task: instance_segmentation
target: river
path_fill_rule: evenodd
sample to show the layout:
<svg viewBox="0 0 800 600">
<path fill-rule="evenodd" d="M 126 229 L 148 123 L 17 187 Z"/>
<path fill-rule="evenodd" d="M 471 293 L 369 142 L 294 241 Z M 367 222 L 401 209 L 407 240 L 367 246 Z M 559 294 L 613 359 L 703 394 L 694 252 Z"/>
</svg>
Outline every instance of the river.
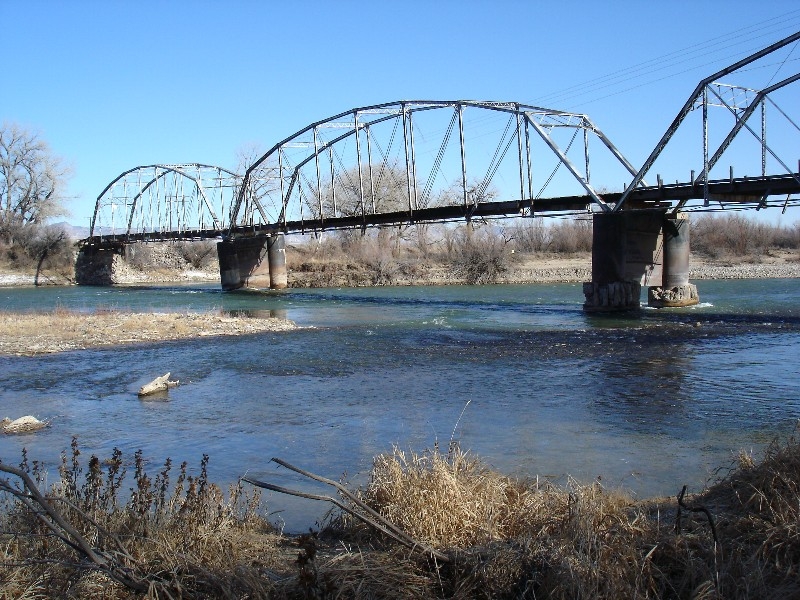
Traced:
<svg viewBox="0 0 800 600">
<path fill-rule="evenodd" d="M 632 315 L 594 316 L 583 313 L 581 284 L 332 289 L 223 293 L 216 284 L 97 288 L 89 287 L 0 288 L 0 307 L 7 310 L 92 310 L 269 312 L 292 319 L 301 327 L 297 331 L 107 348 L 33 357 L 0 357 L 0 416 L 34 415 L 53 424 L 37 434 L 0 437 L 0 460 L 17 464 L 24 446 L 30 458 L 54 468 L 75 435 L 84 455 L 108 457 L 116 446 L 129 458 L 141 448 L 153 476 L 167 457 L 188 463 L 196 473 L 203 453 L 210 455 L 209 473 L 215 482 L 227 484 L 245 475 L 308 491 L 331 492 L 291 476 L 269 460 L 273 455 L 325 476 L 360 485 L 367 480 L 373 455 L 393 449 L 420 450 L 456 441 L 499 470 L 515 475 L 547 477 L 563 484 L 568 476 L 626 489 L 638 497 L 676 494 L 685 483 L 695 492 L 731 465 L 740 450 L 759 452 L 769 441 L 791 434 L 800 416 L 800 279 L 700 281 L 701 305 L 685 309 L 645 310 Z M 327 508 L 313 502 L 266 494 L 271 519 L 296 532 L 315 525 Z M 168 371 L 182 383 L 164 401 L 140 401 L 135 393 L 141 385 Z"/>
</svg>

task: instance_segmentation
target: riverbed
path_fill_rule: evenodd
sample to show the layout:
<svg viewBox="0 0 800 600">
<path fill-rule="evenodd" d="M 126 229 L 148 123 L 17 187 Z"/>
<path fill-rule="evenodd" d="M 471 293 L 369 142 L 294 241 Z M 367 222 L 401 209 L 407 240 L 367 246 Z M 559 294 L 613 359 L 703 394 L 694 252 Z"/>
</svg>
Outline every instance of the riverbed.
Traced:
<svg viewBox="0 0 800 600">
<path fill-rule="evenodd" d="M 141 448 L 154 474 L 168 456 L 197 468 L 204 453 L 209 455 L 211 479 L 226 484 L 244 475 L 310 491 L 323 491 L 268 461 L 273 455 L 325 476 L 358 484 L 366 482 L 373 456 L 397 446 L 407 451 L 456 442 L 506 473 L 564 481 L 569 477 L 625 488 L 637 496 L 675 495 L 685 483 L 696 492 L 733 462 L 740 450 L 757 452 L 773 439 L 791 434 L 800 415 L 800 379 L 797 366 L 800 347 L 800 279 L 746 280 L 700 282 L 701 305 L 687 309 L 643 310 L 631 315 L 601 316 L 584 314 L 580 284 L 325 289 L 223 293 L 213 284 L 99 288 L 67 287 L 1 289 L 0 300 L 6 310 L 165 311 L 277 316 L 295 321 L 299 329 L 220 338 L 208 337 L 64 352 L 36 357 L 0 357 L 0 417 L 30 414 L 51 421 L 51 427 L 31 435 L 0 437 L 0 460 L 16 464 L 24 446 L 30 459 L 55 467 L 75 435 L 83 453 L 107 457 L 116 446 L 129 458 Z M 303 531 L 323 517 L 325 506 L 270 494 L 266 502 L 274 520 L 284 523 L 289 531 Z M 159 401 L 140 401 L 135 393 L 143 383 L 168 371 L 182 383 Z"/>
</svg>

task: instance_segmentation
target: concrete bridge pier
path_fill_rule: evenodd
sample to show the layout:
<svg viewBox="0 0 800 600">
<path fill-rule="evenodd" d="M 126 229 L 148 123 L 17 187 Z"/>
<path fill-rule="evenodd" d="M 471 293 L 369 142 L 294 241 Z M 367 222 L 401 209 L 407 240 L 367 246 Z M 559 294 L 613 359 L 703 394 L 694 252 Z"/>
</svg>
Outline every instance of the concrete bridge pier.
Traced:
<svg viewBox="0 0 800 600">
<path fill-rule="evenodd" d="M 223 290 L 230 291 L 242 288 L 261 288 L 282 289 L 287 287 L 287 276 L 285 254 L 285 241 L 283 233 L 266 238 L 258 237 L 236 238 L 219 242 L 217 248 L 219 261 L 221 285 Z"/>
<path fill-rule="evenodd" d="M 594 214 L 593 221 L 592 280 L 583 284 L 585 299 L 584 310 L 588 312 L 608 312 L 640 309 L 641 286 L 648 286 L 648 305 L 654 307 L 670 307 L 696 305 L 699 300 L 696 286 L 689 283 L 689 216 L 681 214 L 676 218 L 666 218 L 664 210 L 649 209 Z"/>
<path fill-rule="evenodd" d="M 271 235 L 267 240 L 270 287 L 272 289 L 285 289 L 288 285 L 288 276 L 286 263 L 285 240 L 284 234 Z"/>
<path fill-rule="evenodd" d="M 116 283 L 115 272 L 116 266 L 125 254 L 126 248 L 123 244 L 107 247 L 91 246 L 82 246 L 78 253 L 75 265 L 75 280 L 77 284 L 82 285 L 108 286 Z"/>
<path fill-rule="evenodd" d="M 582 284 L 585 297 L 584 310 L 588 312 L 609 312 L 640 309 L 641 286 L 661 281 L 661 266 L 658 259 L 660 249 L 661 231 L 664 210 L 631 210 L 612 213 L 595 213 L 593 217 L 592 281 Z"/>
<path fill-rule="evenodd" d="M 663 222 L 663 235 L 662 282 L 660 286 L 653 286 L 648 289 L 648 305 L 655 308 L 668 307 L 679 307 L 695 305 L 699 302 L 699 296 L 696 285 L 689 283 L 690 233 L 690 222 L 687 213 L 679 213 L 677 218 L 665 218 Z"/>
</svg>

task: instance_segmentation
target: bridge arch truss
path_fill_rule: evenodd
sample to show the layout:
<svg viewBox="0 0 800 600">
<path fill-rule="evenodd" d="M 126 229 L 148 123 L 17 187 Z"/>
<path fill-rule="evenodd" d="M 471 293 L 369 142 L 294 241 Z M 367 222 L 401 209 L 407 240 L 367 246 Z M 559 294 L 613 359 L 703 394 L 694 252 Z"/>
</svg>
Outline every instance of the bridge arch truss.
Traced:
<svg viewBox="0 0 800 600">
<path fill-rule="evenodd" d="M 738 143 L 736 161 L 758 170 L 748 174 L 765 180 L 779 177 L 769 171 L 776 171 L 784 178 L 793 179 L 795 190 L 800 184 L 800 161 L 796 153 L 800 136 L 800 127 L 796 113 L 800 76 L 798 71 L 774 82 L 782 68 L 791 66 L 789 58 L 800 41 L 800 32 L 796 32 L 724 68 L 700 81 L 614 207 L 615 211 L 621 210 L 627 198 L 637 190 L 662 154 L 678 136 L 679 131 L 691 128 L 690 121 L 699 122 L 700 131 L 691 145 L 695 152 L 686 153 L 694 168 L 688 173 L 690 183 L 702 189 L 703 208 L 716 199 L 724 209 L 723 202 L 735 200 L 737 205 L 761 208 L 769 206 L 769 197 L 778 194 L 768 186 L 760 195 L 748 197 L 744 195 L 714 195 L 708 192 L 716 166 L 719 178 L 722 157 Z M 783 207 L 796 204 L 790 191 L 783 203 Z M 778 105 L 776 98 L 783 94 L 786 101 L 787 110 Z M 689 209 L 684 198 L 675 205 L 678 210 Z M 773 125 L 769 134 L 767 113 L 772 112 Z M 728 180 L 733 183 L 733 167 L 729 166 Z M 763 80 L 770 76 L 766 84 L 756 86 L 756 82 Z M 700 116 L 694 119 L 688 118 L 693 114 Z M 781 62 L 779 52 L 785 54 Z M 712 113 L 721 113 L 716 119 Z M 720 118 L 728 116 L 727 122 Z"/>
<path fill-rule="evenodd" d="M 471 207 L 496 198 L 519 201 L 520 213 L 535 211 L 535 202 L 546 194 L 563 196 L 570 192 L 588 196 L 598 210 L 612 210 L 591 182 L 591 170 L 599 148 L 604 172 L 610 163 L 620 171 L 620 181 L 626 181 L 637 172 L 602 131 L 586 115 L 510 102 L 406 100 L 351 109 L 312 124 L 280 141 L 248 167 L 231 213 L 231 227 L 241 229 L 273 224 L 285 229 L 307 221 L 324 228 L 344 219 L 368 221 L 380 213 L 404 214 L 409 221 L 416 221 L 432 207 L 461 206 L 468 219 Z"/>
<path fill-rule="evenodd" d="M 189 239 L 193 237 L 220 235 L 229 225 L 230 211 L 241 183 L 242 176 L 222 167 L 196 163 L 180 164 L 154 164 L 135 167 L 120 174 L 105 187 L 97 199 L 90 229 L 90 237 L 98 235 L 122 236 L 126 238 L 159 239 L 159 235 L 172 238 Z"/>
</svg>

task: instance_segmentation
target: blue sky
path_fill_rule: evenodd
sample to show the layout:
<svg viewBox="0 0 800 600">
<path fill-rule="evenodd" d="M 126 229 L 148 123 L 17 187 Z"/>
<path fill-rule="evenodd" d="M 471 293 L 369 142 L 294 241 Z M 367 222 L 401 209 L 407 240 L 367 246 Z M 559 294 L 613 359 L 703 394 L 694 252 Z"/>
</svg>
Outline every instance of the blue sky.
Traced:
<svg viewBox="0 0 800 600">
<path fill-rule="evenodd" d="M 75 168 L 69 191 L 70 223 L 87 226 L 98 193 L 121 172 L 141 164 L 200 162 L 235 168 L 239 149 L 254 143 L 265 149 L 309 123 L 351 108 L 403 99 L 467 99 L 516 101 L 588 114 L 637 168 L 642 163 L 700 79 L 762 47 L 800 30 L 800 8 L 795 1 L 773 0 L 756 4 L 742 1 L 604 2 L 465 1 L 339 2 L 146 2 L 0 0 L 0 53 L 4 58 L 0 100 L 0 121 L 13 121 L 36 130 Z M 760 86 L 798 72 L 800 50 L 788 49 L 775 64 L 755 72 L 749 85 Z M 665 155 L 663 169 L 682 162 L 676 146 L 673 159 Z M 784 100 L 797 106 L 797 94 Z"/>
</svg>

